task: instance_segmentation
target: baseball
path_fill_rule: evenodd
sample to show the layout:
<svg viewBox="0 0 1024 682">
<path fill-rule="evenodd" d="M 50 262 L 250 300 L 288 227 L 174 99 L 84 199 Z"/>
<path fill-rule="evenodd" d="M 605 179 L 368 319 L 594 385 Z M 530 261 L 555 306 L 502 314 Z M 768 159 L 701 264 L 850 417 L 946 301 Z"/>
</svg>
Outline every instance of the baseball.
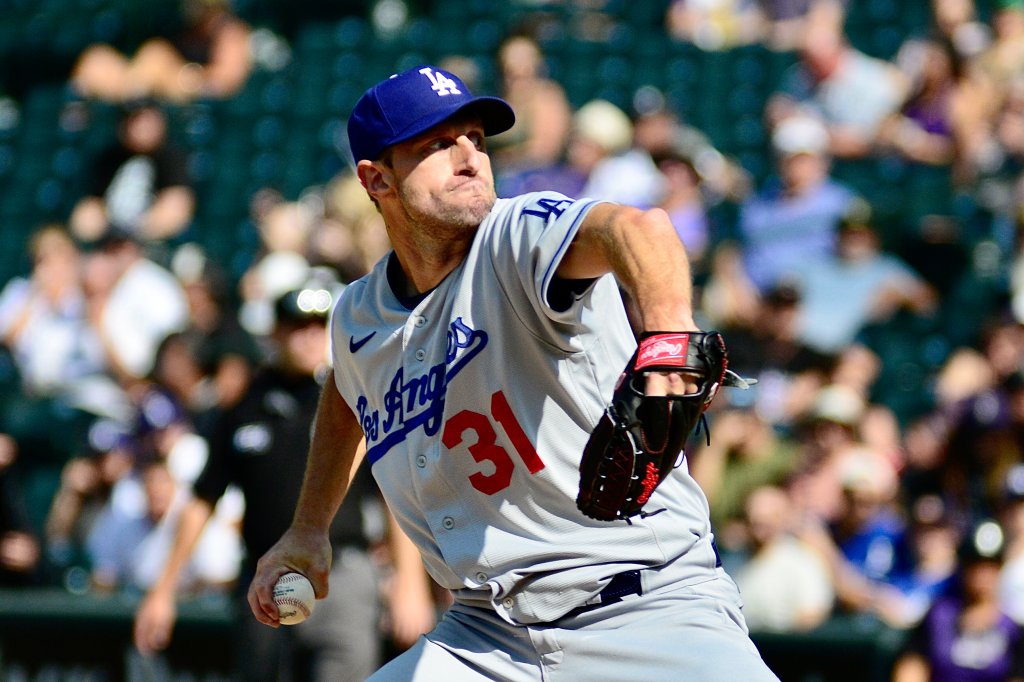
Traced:
<svg viewBox="0 0 1024 682">
<path fill-rule="evenodd" d="M 280 577 L 273 588 L 273 599 L 278 608 L 280 624 L 293 625 L 301 623 L 309 617 L 314 607 L 315 601 L 314 589 L 306 577 L 298 573 L 289 573 Z"/>
</svg>

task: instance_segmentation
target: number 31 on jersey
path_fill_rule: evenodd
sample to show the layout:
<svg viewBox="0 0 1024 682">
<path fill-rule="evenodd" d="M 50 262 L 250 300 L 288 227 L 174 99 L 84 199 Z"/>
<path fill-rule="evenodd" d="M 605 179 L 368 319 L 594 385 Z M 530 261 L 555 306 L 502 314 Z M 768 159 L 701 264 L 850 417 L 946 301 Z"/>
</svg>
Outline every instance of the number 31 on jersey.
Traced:
<svg viewBox="0 0 1024 682">
<path fill-rule="evenodd" d="M 477 440 L 466 448 L 477 463 L 489 462 L 494 466 L 494 473 L 488 474 L 478 471 L 468 477 L 474 488 L 488 495 L 492 495 L 508 487 L 515 467 L 515 462 L 504 447 L 497 442 L 498 437 L 493 422 L 501 427 L 520 459 L 531 474 L 535 474 L 545 466 L 514 414 L 503 392 L 499 390 L 492 395 L 490 405 L 490 416 L 471 410 L 463 410 L 452 416 L 445 424 L 441 440 L 449 450 L 463 443 L 467 431 L 475 432 Z"/>
</svg>

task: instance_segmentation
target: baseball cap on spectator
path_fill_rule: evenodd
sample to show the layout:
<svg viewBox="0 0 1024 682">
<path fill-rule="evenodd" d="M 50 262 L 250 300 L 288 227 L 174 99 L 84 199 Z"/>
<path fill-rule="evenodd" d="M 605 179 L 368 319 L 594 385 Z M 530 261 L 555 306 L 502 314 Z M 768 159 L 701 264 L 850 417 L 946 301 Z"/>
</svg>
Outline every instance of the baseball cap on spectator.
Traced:
<svg viewBox="0 0 1024 682">
<path fill-rule="evenodd" d="M 962 565 L 982 562 L 1002 563 L 1005 553 L 1005 535 L 1000 525 L 992 520 L 983 520 L 973 527 L 961 543 L 958 549 L 958 557 Z"/>
<path fill-rule="evenodd" d="M 292 324 L 298 326 L 310 323 L 325 323 L 329 316 L 335 297 L 334 292 L 328 287 L 315 284 L 289 291 L 277 298 L 274 305 L 275 319 L 277 323 Z"/>
<path fill-rule="evenodd" d="M 487 136 L 510 129 L 516 120 L 511 105 L 499 97 L 473 96 L 469 89 L 457 75 L 436 67 L 423 65 L 394 75 L 368 89 L 356 103 L 347 124 L 349 143 L 355 161 L 377 159 L 386 148 L 414 137 L 443 122 L 459 112 L 471 110 L 480 116 Z"/>
<path fill-rule="evenodd" d="M 831 422 L 848 426 L 854 426 L 861 420 L 866 408 L 865 401 L 854 389 L 838 384 L 833 384 L 824 387 L 818 391 L 811 406 L 809 416 L 811 420 Z"/>
<path fill-rule="evenodd" d="M 798 305 L 802 299 L 802 294 L 798 285 L 792 282 L 786 281 L 780 281 L 773 286 L 765 295 L 764 300 L 765 304 L 773 308 L 788 308 Z"/>
<path fill-rule="evenodd" d="M 605 100 L 597 99 L 584 104 L 573 116 L 573 127 L 576 134 L 596 144 L 607 154 L 616 154 L 626 149 L 631 145 L 633 137 L 633 125 L 626 113 L 614 104 Z"/>
<path fill-rule="evenodd" d="M 108 250 L 116 248 L 126 244 L 142 245 L 142 240 L 139 234 L 130 227 L 119 223 L 111 223 L 106 230 L 93 239 L 77 239 L 78 246 L 85 252 L 91 252 Z"/>
<path fill-rule="evenodd" d="M 777 125 L 772 136 L 772 143 L 774 148 L 780 155 L 791 156 L 802 154 L 820 155 L 825 153 L 829 146 L 829 134 L 827 128 L 819 119 L 812 116 L 800 114 L 786 118 Z"/>
</svg>

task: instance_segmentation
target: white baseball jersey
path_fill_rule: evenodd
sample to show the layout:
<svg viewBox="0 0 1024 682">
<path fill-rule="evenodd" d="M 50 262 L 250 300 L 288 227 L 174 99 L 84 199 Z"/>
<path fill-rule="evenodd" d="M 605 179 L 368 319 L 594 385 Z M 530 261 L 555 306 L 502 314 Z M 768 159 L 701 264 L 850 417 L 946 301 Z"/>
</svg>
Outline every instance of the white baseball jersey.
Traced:
<svg viewBox="0 0 1024 682">
<path fill-rule="evenodd" d="M 546 299 L 557 267 L 593 202 L 546 192 L 499 200 L 480 226 L 466 260 L 410 310 L 399 301 L 388 282 L 386 257 L 370 274 L 346 287 L 333 317 L 332 332 L 336 385 L 362 426 L 374 476 L 402 528 L 420 548 L 430 575 L 462 602 L 495 609 L 502 618 L 516 624 L 549 622 L 592 599 L 614 573 L 668 564 L 683 583 L 713 578 L 716 558 L 710 540 L 707 501 L 683 466 L 660 486 L 645 507 L 650 517 L 610 523 L 589 519 L 576 509 L 581 454 L 635 345 L 614 277 L 599 277 L 564 310 L 553 309 Z"/>
</svg>

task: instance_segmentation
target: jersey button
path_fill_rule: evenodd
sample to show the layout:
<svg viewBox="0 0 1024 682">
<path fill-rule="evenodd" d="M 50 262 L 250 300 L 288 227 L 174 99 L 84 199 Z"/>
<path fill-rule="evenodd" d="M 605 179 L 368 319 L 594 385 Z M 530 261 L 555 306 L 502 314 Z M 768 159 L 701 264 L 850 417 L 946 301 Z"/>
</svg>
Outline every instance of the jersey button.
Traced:
<svg viewBox="0 0 1024 682">
<path fill-rule="evenodd" d="M 507 609 L 511 609 L 514 605 L 514 599 L 510 597 L 506 597 L 502 602 L 502 605 Z"/>
<path fill-rule="evenodd" d="M 450 530 L 454 527 L 455 523 L 453 518 L 449 517 L 445 517 L 442 522 L 442 525 L 445 529 Z"/>
<path fill-rule="evenodd" d="M 424 349 L 418 349 L 415 353 L 415 358 L 420 361 L 424 360 L 426 356 L 426 353 Z"/>
<path fill-rule="evenodd" d="M 414 323 L 416 327 L 421 327 L 425 325 L 426 321 L 427 321 L 425 317 L 421 316 L 417 316 L 414 320 Z"/>
<path fill-rule="evenodd" d="M 415 460 L 417 467 L 422 468 L 426 468 L 427 460 L 426 456 L 421 454 L 417 456 Z"/>
<path fill-rule="evenodd" d="M 488 577 L 485 573 L 481 572 L 478 572 L 475 576 L 478 582 L 482 583 L 486 582 Z"/>
</svg>

